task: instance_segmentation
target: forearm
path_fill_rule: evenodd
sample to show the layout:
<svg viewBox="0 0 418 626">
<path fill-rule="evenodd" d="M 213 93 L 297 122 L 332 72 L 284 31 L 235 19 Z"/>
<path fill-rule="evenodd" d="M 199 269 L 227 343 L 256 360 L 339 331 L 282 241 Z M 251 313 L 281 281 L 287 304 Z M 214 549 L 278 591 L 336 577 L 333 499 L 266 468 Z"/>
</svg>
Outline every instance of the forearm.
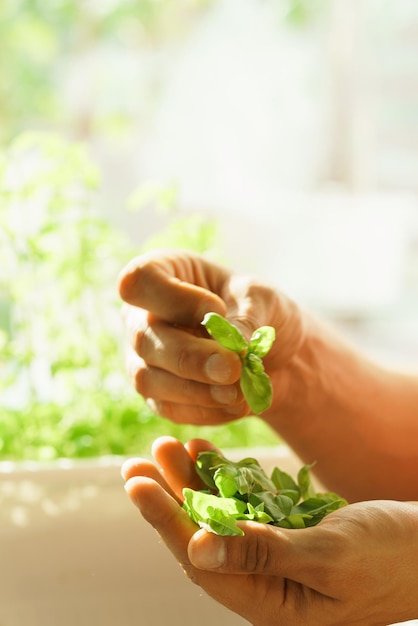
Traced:
<svg viewBox="0 0 418 626">
<path fill-rule="evenodd" d="M 300 349 L 289 365 L 288 379 L 292 386 L 282 407 L 267 417 L 268 421 L 306 462 L 316 461 L 315 471 L 322 482 L 351 500 L 374 498 L 418 499 L 418 378 L 388 371 L 372 362 L 343 342 L 338 336 L 315 320 L 307 317 L 305 339 Z M 275 383 L 280 386 L 282 380 Z"/>
</svg>

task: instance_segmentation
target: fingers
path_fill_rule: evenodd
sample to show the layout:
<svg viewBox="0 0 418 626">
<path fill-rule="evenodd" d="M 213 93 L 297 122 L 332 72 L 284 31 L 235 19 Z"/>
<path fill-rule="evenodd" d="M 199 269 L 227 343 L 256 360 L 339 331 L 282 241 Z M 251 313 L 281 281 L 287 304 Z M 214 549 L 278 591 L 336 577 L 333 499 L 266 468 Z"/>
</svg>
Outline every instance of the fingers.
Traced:
<svg viewBox="0 0 418 626">
<path fill-rule="evenodd" d="M 135 351 L 148 365 L 163 369 L 180 377 L 207 383 L 215 383 L 230 384 L 238 380 L 241 372 L 241 363 L 238 355 L 224 348 L 212 339 L 194 335 L 186 330 L 168 324 L 147 315 L 145 311 L 129 306 L 125 306 L 123 311 L 128 341 Z"/>
<path fill-rule="evenodd" d="M 185 446 L 175 438 L 166 436 L 168 437 L 161 437 L 154 441 L 152 449 L 152 453 L 156 461 L 160 466 L 163 475 L 175 493 L 182 499 L 182 491 L 184 487 L 189 487 L 193 489 L 201 489 L 203 485 L 195 470 L 194 461 Z M 202 440 L 202 448 L 207 449 L 211 449 L 211 444 L 206 441 L 206 447 Z"/>
<path fill-rule="evenodd" d="M 179 562 L 185 570 L 189 570 L 190 566 L 187 554 L 187 546 L 190 539 L 197 527 L 178 503 L 156 480 L 143 476 L 134 476 L 126 482 L 125 489 L 133 503 L 137 506 L 145 520 L 153 526 Z"/>
<path fill-rule="evenodd" d="M 257 586 L 253 581 L 242 576 L 230 576 L 226 574 L 219 576 L 218 574 L 197 569 L 191 565 L 188 556 L 188 545 L 194 534 L 198 528 L 186 513 L 170 495 L 166 493 L 159 483 L 150 478 L 137 476 L 129 479 L 125 486 L 126 491 L 145 519 L 152 525 L 179 563 L 184 571 L 191 580 L 202 587 L 207 593 L 232 610 L 243 615 L 243 610 L 251 617 L 255 612 L 255 602 L 248 610 L 246 601 Z M 259 585 L 262 598 L 265 594 L 265 583 L 263 579 Z"/>
<path fill-rule="evenodd" d="M 248 406 L 245 402 L 233 406 L 212 408 L 198 405 L 191 405 L 177 404 L 167 401 L 162 401 L 148 400 L 148 403 L 154 412 L 158 415 L 164 416 L 171 421 L 178 424 L 187 424 L 200 426 L 204 425 L 209 426 L 214 426 L 223 425 L 228 422 L 239 419 L 250 414 Z"/>
<path fill-rule="evenodd" d="M 171 494 L 180 494 L 183 486 L 201 487 L 194 473 L 194 463 L 200 450 L 214 449 L 206 440 L 193 439 L 184 446 L 172 437 L 162 437 L 154 443 L 153 454 L 162 471 L 145 459 L 134 459 L 124 465 L 123 473 L 127 480 L 125 489 L 145 519 L 154 527 L 192 581 L 200 585 L 209 595 L 254 624 L 284 623 L 293 626 L 303 623 L 322 624 L 326 626 L 333 624 L 390 623 L 412 619 L 416 609 L 414 589 L 417 572 L 416 547 L 412 539 L 417 528 L 417 505 L 387 501 L 364 502 L 345 507 L 329 515 L 317 526 L 300 530 L 288 530 L 254 522 L 239 522 L 245 533 L 242 537 L 222 537 L 198 528 L 181 507 L 181 498 Z"/>
<path fill-rule="evenodd" d="M 153 318 L 148 322 L 149 317 L 142 310 L 131 307 L 125 307 L 124 314 L 130 340 L 137 351 L 128 346 L 126 350 L 126 368 L 136 390 L 145 398 L 152 401 L 153 410 L 178 423 L 209 424 L 219 424 L 248 414 L 248 407 L 244 400 L 239 383 L 242 365 L 238 355 L 220 346 L 213 339 L 199 338 L 181 329 L 171 326 Z"/>
<path fill-rule="evenodd" d="M 157 531 L 177 559 L 186 571 L 191 570 L 187 555 L 187 545 L 197 527 L 181 507 L 183 486 L 194 486 L 198 489 L 201 485 L 194 470 L 193 461 L 182 443 L 171 437 L 161 437 L 154 442 L 152 452 L 155 459 L 161 466 L 160 472 L 153 462 L 143 459 L 131 459 L 125 462 L 122 467 L 122 475 L 126 481 L 125 489 L 132 502 L 140 511 L 143 516 Z"/>
<path fill-rule="evenodd" d="M 309 528 L 298 531 L 283 529 L 255 522 L 241 522 L 245 535 L 241 537 L 223 537 L 203 531 L 197 532 L 189 543 L 188 554 L 190 562 L 197 568 L 222 573 L 241 575 L 260 575 L 286 578 L 304 585 L 324 595 L 332 594 L 333 590 L 338 596 L 338 585 L 334 589 L 329 586 L 329 572 L 335 567 L 335 559 L 338 553 L 338 542 L 330 551 L 331 543 L 319 527 Z"/>
<path fill-rule="evenodd" d="M 244 400 L 238 383 L 231 385 L 206 385 L 189 380 L 182 379 L 157 368 L 150 368 L 131 350 L 127 357 L 126 368 L 136 390 L 145 398 L 152 409 L 157 414 L 166 417 L 178 424 L 216 425 L 242 417 L 249 413 L 248 405 Z"/>
<path fill-rule="evenodd" d="M 204 439 L 196 438 L 187 442 L 184 446 L 191 458 L 194 464 L 196 461 L 197 457 L 200 452 L 204 451 L 208 451 L 210 450 L 219 452 L 218 448 L 208 441 Z"/>
<path fill-rule="evenodd" d="M 233 406 L 242 402 L 243 398 L 239 383 L 220 385 L 210 385 L 177 376 L 157 367 L 151 367 L 141 359 L 131 356 L 129 360 L 128 371 L 136 390 L 145 398 L 152 398 L 157 401 L 168 401 L 178 404 L 191 404 L 203 407 L 214 408 L 224 405 Z"/>
<path fill-rule="evenodd" d="M 196 476 L 194 465 L 198 452 L 215 448 L 210 442 L 200 439 L 191 440 L 184 446 L 172 437 L 162 437 L 153 442 L 153 455 L 161 470 L 149 461 L 142 459 L 133 459 L 125 463 L 122 472 L 127 481 L 124 488 L 145 519 L 153 526 L 191 580 L 201 586 L 207 593 L 226 606 L 254 623 L 269 623 L 283 615 L 284 623 L 297 623 L 290 619 L 300 611 L 299 601 L 300 591 L 298 580 L 304 581 L 305 568 L 309 569 L 309 560 L 307 556 L 315 543 L 309 542 L 300 549 L 291 540 L 308 532 L 283 531 L 258 523 L 242 523 L 246 533 L 244 537 L 220 537 L 198 529 L 181 506 L 181 492 L 183 487 L 201 488 L 202 484 Z M 315 558 L 320 554 L 323 547 L 320 541 Z M 307 589 L 303 595 L 305 601 L 312 592 Z M 286 571 L 292 575 L 293 580 L 286 580 Z M 321 599 L 320 610 L 325 609 Z"/>
<path fill-rule="evenodd" d="M 128 304 L 125 308 L 125 321 L 133 351 L 129 351 L 128 370 L 137 391 L 151 402 L 155 411 L 177 423 L 216 425 L 248 415 L 250 411 L 239 384 L 242 368 L 241 357 L 205 335 L 201 323 L 205 313 L 215 311 L 225 316 L 239 327 L 248 339 L 259 325 L 273 325 L 276 330 L 276 341 L 264 360 L 264 364 L 275 390 L 272 414 L 291 396 L 298 393 L 294 383 L 297 378 L 289 364 L 303 344 L 305 322 L 298 308 L 293 302 L 270 287 L 258 283 L 249 277 L 234 274 L 194 254 L 168 250 L 149 253 L 133 260 L 121 273 L 119 287 L 121 296 Z"/>
<path fill-rule="evenodd" d="M 121 469 L 121 473 L 124 480 L 128 482 L 131 478 L 144 477 L 149 478 L 159 483 L 161 487 L 173 497 L 177 497 L 174 491 L 167 482 L 157 468 L 154 463 L 146 459 L 140 458 L 132 458 L 124 462 Z M 178 497 L 178 502 L 182 502 L 182 499 Z"/>
<path fill-rule="evenodd" d="M 151 461 L 140 458 L 135 458 L 125 461 L 122 467 L 121 472 L 125 481 L 138 477 L 147 477 L 160 484 L 171 496 L 176 498 L 178 502 L 183 503 L 182 491 L 185 486 L 194 489 L 201 489 L 203 485 L 195 470 L 195 462 L 199 451 L 217 449 L 209 442 L 202 439 L 193 439 L 184 446 L 179 440 L 169 436 L 164 436 L 156 439 L 152 447 L 152 454 L 160 469 Z"/>
<path fill-rule="evenodd" d="M 119 292 L 122 299 L 130 304 L 140 307 L 165 320 L 185 327 L 194 328 L 199 326 L 206 312 L 214 311 L 221 314 L 225 314 L 225 305 L 220 297 L 215 294 L 226 272 L 221 268 L 208 263 L 193 254 L 164 251 L 164 254 L 152 253 L 133 259 L 122 271 L 119 278 Z"/>
</svg>

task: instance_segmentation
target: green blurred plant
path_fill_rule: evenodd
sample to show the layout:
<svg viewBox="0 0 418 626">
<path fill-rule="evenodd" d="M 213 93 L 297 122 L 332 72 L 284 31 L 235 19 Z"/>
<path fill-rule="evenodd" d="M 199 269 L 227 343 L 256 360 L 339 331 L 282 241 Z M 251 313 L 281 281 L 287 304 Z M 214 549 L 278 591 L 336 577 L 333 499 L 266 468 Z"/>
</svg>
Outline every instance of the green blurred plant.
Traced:
<svg viewBox="0 0 418 626">
<path fill-rule="evenodd" d="M 117 127 L 129 126 L 137 112 L 131 110 L 131 100 L 122 102 L 117 98 L 109 105 L 110 93 L 103 99 L 103 90 L 113 88 L 107 82 L 113 69 L 108 62 L 110 50 L 113 55 L 131 53 L 136 57 L 162 43 L 180 36 L 193 24 L 196 16 L 213 0 L 115 0 L 80 2 L 76 0 L 3 0 L 0 4 L 0 40 L 2 44 L 0 59 L 0 142 L 10 141 L 23 128 L 35 127 L 64 128 L 74 136 L 85 136 Z M 88 79 L 101 96 L 88 103 L 89 110 L 85 110 L 85 93 L 79 95 L 84 104 L 77 113 L 71 112 L 69 103 L 68 84 L 77 69 L 73 64 L 83 58 L 82 72 L 94 72 Z M 89 66 L 89 54 L 100 56 L 102 60 L 94 70 Z M 132 80 L 126 86 L 127 94 L 132 95 Z M 85 84 L 77 87 L 85 90 Z"/>
<path fill-rule="evenodd" d="M 4 459 L 45 459 L 115 454 L 148 453 L 152 440 L 158 435 L 171 434 L 182 439 L 197 436 L 196 427 L 177 426 L 153 414 L 143 399 L 134 392 L 125 375 L 122 348 L 124 341 L 115 280 L 120 269 L 136 252 L 127 237 L 101 218 L 95 205 L 99 174 L 82 144 L 69 143 L 54 135 L 29 133 L 17 138 L 0 157 L 0 457 Z M 243 424 L 198 430 L 200 436 L 206 436 L 223 446 L 242 446 L 250 442 L 274 442 L 268 429 L 253 419 Z M 203 221 L 199 225 L 191 215 L 194 236 L 183 239 L 184 246 L 203 252 L 214 247 L 215 230 L 212 223 Z M 159 235 L 161 245 L 182 245 L 178 224 L 185 218 L 175 218 L 165 236 Z"/>
<path fill-rule="evenodd" d="M 135 125 L 136 131 L 144 120 L 151 100 L 158 94 L 158 81 L 154 75 L 144 79 L 132 74 L 147 54 L 185 35 L 193 26 L 206 8 L 212 6 L 217 0 L 91 0 L 85 3 L 74 0 L 3 0 L 0 4 L 0 40 L 3 48 L 0 57 L 0 144 L 9 141 L 24 129 L 33 128 L 59 129 L 72 137 L 111 136 L 125 134 Z M 280 22 L 300 27 L 310 23 L 330 4 L 329 0 L 274 0 L 280 13 Z M 128 64 L 133 63 L 124 76 L 120 69 Z M 139 85 L 143 79 L 147 86 Z M 147 94 L 141 92 L 145 87 Z"/>
<path fill-rule="evenodd" d="M 28 134 L 19 138 L 2 154 L 0 162 L 0 231 L 1 287 L 3 307 L 2 358 L 0 373 L 1 413 L 0 428 L 0 453 L 9 456 L 75 456 L 93 453 L 102 447 L 101 427 L 103 420 L 110 420 L 109 407 L 115 408 L 115 421 L 109 424 L 116 430 L 107 445 L 109 453 L 120 450 L 118 424 L 137 420 L 137 410 L 127 394 L 120 366 L 120 324 L 115 286 L 117 273 L 126 255 L 126 240 L 97 215 L 94 208 L 94 194 L 99 182 L 99 174 L 81 145 L 67 143 L 55 136 Z"/>
<path fill-rule="evenodd" d="M 330 0 L 286 0 L 280 3 L 281 9 L 284 13 L 284 18 L 289 25 L 296 27 L 303 27 L 312 24 L 330 5 Z"/>
</svg>

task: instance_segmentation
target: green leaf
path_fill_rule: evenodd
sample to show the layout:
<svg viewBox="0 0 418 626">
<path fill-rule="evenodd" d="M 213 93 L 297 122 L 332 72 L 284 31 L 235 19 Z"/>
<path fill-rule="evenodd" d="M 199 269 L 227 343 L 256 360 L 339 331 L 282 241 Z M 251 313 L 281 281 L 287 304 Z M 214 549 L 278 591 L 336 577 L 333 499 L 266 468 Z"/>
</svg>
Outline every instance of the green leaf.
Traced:
<svg viewBox="0 0 418 626">
<path fill-rule="evenodd" d="M 290 528 L 297 528 L 301 529 L 302 528 L 306 528 L 307 524 L 310 520 L 311 516 L 307 514 L 291 514 L 285 519 L 288 523 Z"/>
<path fill-rule="evenodd" d="M 268 376 L 265 372 L 255 374 L 248 368 L 244 366 L 240 380 L 240 385 L 245 398 L 252 412 L 256 415 L 261 413 L 270 407 L 272 400 L 273 392 L 271 382 Z"/>
<path fill-rule="evenodd" d="M 311 483 L 310 475 L 310 471 L 313 465 L 304 465 L 299 471 L 297 477 L 299 488 L 301 493 L 301 497 L 304 499 L 311 497 L 315 495 L 315 491 Z"/>
<path fill-rule="evenodd" d="M 194 522 L 200 526 L 218 534 L 237 535 L 242 535 L 243 531 L 236 526 L 235 520 L 246 512 L 246 503 L 234 498 L 224 498 L 208 493 L 200 491 L 196 491 L 189 488 L 184 488 L 183 491 L 184 500 L 183 507 Z"/>
<path fill-rule="evenodd" d="M 315 493 L 310 480 L 310 470 L 312 465 L 304 465 L 298 473 L 298 483 L 288 474 L 276 467 L 269 478 L 257 460 L 251 456 L 234 463 L 216 451 L 204 451 L 199 454 L 196 463 L 196 469 L 205 482 L 215 493 L 206 491 L 196 492 L 190 489 L 184 489 L 184 508 L 192 519 L 200 526 L 218 534 L 231 535 L 243 535 L 242 530 L 236 525 L 236 520 L 250 520 L 274 525 L 283 528 L 301 529 L 318 524 L 326 515 L 348 503 L 335 493 Z"/>
<path fill-rule="evenodd" d="M 199 453 L 195 466 L 196 472 L 205 484 L 212 489 L 216 489 L 216 485 L 214 481 L 214 475 L 217 469 L 223 466 L 227 461 L 224 457 L 215 451 L 204 451 Z"/>
<path fill-rule="evenodd" d="M 258 375 L 264 373 L 264 366 L 261 358 L 254 354 L 250 352 L 248 352 L 244 359 L 243 364 L 244 368 L 248 369 L 254 374 Z"/>
<path fill-rule="evenodd" d="M 294 479 L 287 473 L 277 467 L 275 467 L 271 475 L 271 478 L 278 490 L 286 489 L 295 490 L 299 490 L 298 486 Z"/>
<path fill-rule="evenodd" d="M 225 498 L 231 497 L 235 495 L 238 490 L 237 479 L 238 470 L 231 465 L 225 465 L 224 467 L 220 468 L 215 472 L 214 477 L 214 482 L 219 491 L 220 495 Z"/>
<path fill-rule="evenodd" d="M 219 535 L 228 536 L 243 536 L 244 534 L 243 530 L 238 527 L 236 522 L 236 518 L 224 513 L 222 510 L 209 507 L 208 510 L 208 515 L 205 521 L 200 521 L 199 526 L 209 531 Z"/>
<path fill-rule="evenodd" d="M 220 454 L 214 451 L 203 451 L 198 456 L 196 463 L 196 470 L 203 481 L 209 488 L 225 491 L 224 496 L 228 493 L 230 496 L 237 492 L 242 495 L 252 493 L 253 491 L 268 490 L 275 491 L 275 486 L 273 482 L 266 474 L 256 459 L 249 457 L 243 459 L 238 462 L 230 461 Z M 231 492 L 235 488 L 234 493 Z"/>
<path fill-rule="evenodd" d="M 263 503 L 265 512 L 271 516 L 275 522 L 279 521 L 287 517 L 294 503 L 289 498 L 286 500 L 281 499 L 274 493 L 267 491 L 260 491 L 251 495 L 249 500 L 253 506 L 257 507 L 258 504 Z M 290 500 L 290 502 L 286 501 Z"/>
<path fill-rule="evenodd" d="M 263 358 L 270 350 L 275 340 L 275 336 L 276 336 L 274 327 L 268 326 L 262 326 L 257 329 L 253 334 L 250 340 L 249 351 L 251 352 L 260 358 Z"/>
<path fill-rule="evenodd" d="M 238 515 L 244 513 L 246 510 L 246 503 L 234 498 L 223 498 L 206 492 L 193 490 L 189 488 L 183 488 L 184 506 L 196 523 L 207 518 L 208 514 L 208 508 L 219 509 L 223 511 L 224 513 L 232 515 Z"/>
<path fill-rule="evenodd" d="M 280 494 L 284 496 L 284 495 L 288 497 L 292 500 L 294 504 L 298 503 L 300 499 L 300 491 L 298 490 L 284 489 L 280 491 Z"/>
<path fill-rule="evenodd" d="M 248 347 L 248 344 L 244 337 L 237 327 L 217 313 L 212 312 L 205 314 L 202 324 L 213 338 L 224 347 L 240 354 L 247 351 Z"/>
<path fill-rule="evenodd" d="M 342 507 L 347 505 L 347 501 L 334 494 L 326 494 L 324 495 L 318 494 L 305 500 L 294 507 L 292 513 L 296 515 L 300 514 L 305 517 L 305 526 L 312 526 L 318 524 L 325 516 Z"/>
<path fill-rule="evenodd" d="M 260 503 L 255 507 L 248 501 L 248 514 L 244 515 L 246 519 L 256 521 L 262 523 L 270 523 L 274 521 L 273 518 L 264 511 L 264 503 Z"/>
<path fill-rule="evenodd" d="M 223 317 L 215 312 L 211 312 L 206 314 L 202 322 L 209 334 L 223 346 L 239 354 L 242 362 L 242 370 L 240 380 L 240 385 L 245 398 L 252 412 L 257 415 L 269 408 L 272 401 L 273 391 L 270 379 L 264 370 L 262 358 L 270 349 L 275 339 L 275 331 L 273 327 L 267 326 L 262 326 L 254 332 L 248 344 L 239 329 Z"/>
</svg>

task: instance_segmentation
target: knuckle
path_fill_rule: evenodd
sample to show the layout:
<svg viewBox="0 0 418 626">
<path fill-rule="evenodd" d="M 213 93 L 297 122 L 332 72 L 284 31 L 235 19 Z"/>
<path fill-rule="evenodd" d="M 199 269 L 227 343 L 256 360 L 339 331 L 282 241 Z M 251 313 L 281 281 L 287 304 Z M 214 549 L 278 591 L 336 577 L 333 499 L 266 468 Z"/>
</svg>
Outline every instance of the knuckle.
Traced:
<svg viewBox="0 0 418 626">
<path fill-rule="evenodd" d="M 190 371 L 190 354 L 188 350 L 183 347 L 181 347 L 178 352 L 177 361 L 178 372 L 180 376 L 185 378 L 189 375 Z"/>
<path fill-rule="evenodd" d="M 125 326 L 127 339 L 130 344 L 138 354 L 142 351 L 142 343 L 145 336 L 148 340 L 149 329 L 149 325 L 147 320 L 144 316 L 142 311 L 131 306 L 127 305 L 125 308 L 124 317 L 124 324 Z"/>
<path fill-rule="evenodd" d="M 146 398 L 150 396 L 149 369 L 146 367 L 138 367 L 134 374 L 134 382 L 135 390 L 140 394 Z"/>
<path fill-rule="evenodd" d="M 148 347 L 150 343 L 151 339 L 152 330 L 149 325 L 144 328 L 140 327 L 136 327 L 133 333 L 132 342 L 135 350 L 139 356 L 144 357 L 147 355 Z"/>
<path fill-rule="evenodd" d="M 180 387 L 179 392 L 180 390 L 181 399 L 187 403 L 191 401 L 195 402 L 196 398 L 197 387 L 195 383 L 189 379 L 187 378 L 181 380 Z"/>
<path fill-rule="evenodd" d="M 181 423 L 175 410 L 172 403 L 165 401 L 154 399 L 148 399 L 147 401 L 152 411 L 157 415 L 165 418 L 174 423 Z"/>
<path fill-rule="evenodd" d="M 256 533 L 249 535 L 245 543 L 241 552 L 241 566 L 247 573 L 255 573 L 269 571 L 271 568 L 271 551 L 268 543 L 263 536 Z"/>
<path fill-rule="evenodd" d="M 131 339 L 131 343 L 136 353 L 140 356 L 142 356 L 142 351 L 141 347 L 142 341 L 144 334 L 141 330 L 137 329 L 135 329 L 132 333 Z"/>
</svg>

